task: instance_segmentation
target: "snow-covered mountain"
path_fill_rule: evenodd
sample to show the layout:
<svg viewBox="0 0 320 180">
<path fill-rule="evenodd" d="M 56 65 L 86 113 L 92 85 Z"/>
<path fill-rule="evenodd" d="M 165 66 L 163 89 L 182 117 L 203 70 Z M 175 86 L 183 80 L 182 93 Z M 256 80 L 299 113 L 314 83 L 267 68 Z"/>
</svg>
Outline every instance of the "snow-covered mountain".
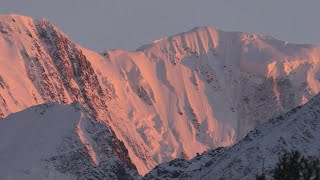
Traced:
<svg viewBox="0 0 320 180">
<path fill-rule="evenodd" d="M 116 139 L 114 134 L 105 124 L 93 119 L 85 113 L 79 105 L 75 104 L 69 105 L 47 104 L 35 106 L 23 111 L 10 115 L 0 122 L 0 180 L 23 179 L 28 179 L 32 180 L 37 179 L 106 179 L 137 179 L 139 176 L 135 167 L 132 163 L 122 142 Z"/>
<path fill-rule="evenodd" d="M 177 159 L 167 163 L 161 164 L 144 177 L 144 179 L 204 179 L 226 179 L 230 180 L 247 179 L 255 179 L 255 176 L 264 172 L 269 179 L 272 174 L 272 171 L 281 156 L 286 152 L 290 152 L 293 150 L 299 150 L 303 155 L 320 157 L 320 94 L 318 94 L 306 104 L 293 109 L 286 113 L 270 120 L 249 133 L 246 137 L 232 147 L 228 148 L 220 148 L 208 151 L 196 157 L 189 161 L 184 159 Z"/>
<path fill-rule="evenodd" d="M 0 117 L 4 117 L 32 106 L 50 102 L 69 104 L 73 102 L 79 102 L 89 115 L 108 126 L 115 134 L 116 138 L 122 141 L 127 149 L 130 158 L 142 176 L 157 164 L 171 160 L 182 155 L 191 157 L 208 149 L 231 145 L 241 139 L 252 129 L 263 122 L 306 102 L 320 90 L 319 82 L 320 76 L 320 46 L 291 44 L 267 36 L 235 32 L 227 32 L 207 27 L 200 27 L 187 32 L 158 40 L 143 46 L 136 51 L 115 50 L 99 53 L 85 49 L 75 44 L 57 28 L 45 19 L 38 20 L 16 15 L 0 16 Z"/>
</svg>

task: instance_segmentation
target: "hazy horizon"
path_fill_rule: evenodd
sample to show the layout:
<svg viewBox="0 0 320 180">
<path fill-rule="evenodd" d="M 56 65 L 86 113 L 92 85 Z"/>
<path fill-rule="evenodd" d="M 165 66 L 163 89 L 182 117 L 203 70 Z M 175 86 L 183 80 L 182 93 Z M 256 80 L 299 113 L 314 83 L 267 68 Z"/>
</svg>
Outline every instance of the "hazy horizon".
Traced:
<svg viewBox="0 0 320 180">
<path fill-rule="evenodd" d="M 294 43 L 311 44 L 320 44 L 320 37 L 317 32 L 320 32 L 320 25 L 315 23 L 320 15 L 320 11 L 317 10 L 320 5 L 320 2 L 312 1 L 285 0 L 280 2 L 273 0 L 266 2 L 255 2 L 251 0 L 246 0 L 239 2 L 211 1 L 202 1 L 196 2 L 188 0 L 182 2 L 165 0 L 157 2 L 152 2 L 145 0 L 140 0 L 132 2 L 120 1 L 101 1 L 91 2 L 83 0 L 71 1 L 55 0 L 57 1 L 41 0 L 31 0 L 27 2 L 23 2 L 16 0 L 4 0 L 0 5 L 0 14 L 18 14 L 32 17 L 33 18 L 47 18 L 80 45 L 93 50 L 102 51 L 108 49 L 123 49 L 134 50 L 139 47 L 154 40 L 164 37 L 191 30 L 192 28 L 200 26 L 208 26 L 227 31 L 237 31 L 255 33 L 269 35 L 279 39 Z"/>
</svg>

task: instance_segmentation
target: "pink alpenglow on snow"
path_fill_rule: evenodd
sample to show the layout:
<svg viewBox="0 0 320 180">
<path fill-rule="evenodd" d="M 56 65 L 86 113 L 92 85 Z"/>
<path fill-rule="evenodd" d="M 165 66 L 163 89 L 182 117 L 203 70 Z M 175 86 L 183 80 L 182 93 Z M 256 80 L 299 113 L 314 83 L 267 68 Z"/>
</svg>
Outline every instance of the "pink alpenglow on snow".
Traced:
<svg viewBox="0 0 320 180">
<path fill-rule="evenodd" d="M 247 133 L 262 123 L 310 100 L 320 89 L 320 63 L 320 47 L 315 45 L 294 44 L 278 40 L 268 36 L 237 32 L 226 32 L 210 27 L 199 27 L 187 32 L 160 39 L 139 48 L 135 51 L 115 50 L 99 53 L 83 48 L 76 44 L 56 27 L 45 19 L 36 20 L 18 15 L 6 15 L 0 17 L 0 118 L 4 118 L 11 114 L 39 104 L 52 103 L 69 104 L 77 101 L 89 116 L 105 126 L 114 133 L 112 137 L 118 146 L 117 156 L 130 167 L 132 162 L 140 175 L 144 175 L 157 165 L 181 156 L 191 157 L 210 149 L 230 146 L 242 139 Z M 87 123 L 80 121 L 77 126 L 76 131 L 89 156 L 89 162 L 94 166 L 99 167 L 103 165 L 102 157 L 98 155 L 92 139 L 87 137 L 83 127 Z"/>
</svg>

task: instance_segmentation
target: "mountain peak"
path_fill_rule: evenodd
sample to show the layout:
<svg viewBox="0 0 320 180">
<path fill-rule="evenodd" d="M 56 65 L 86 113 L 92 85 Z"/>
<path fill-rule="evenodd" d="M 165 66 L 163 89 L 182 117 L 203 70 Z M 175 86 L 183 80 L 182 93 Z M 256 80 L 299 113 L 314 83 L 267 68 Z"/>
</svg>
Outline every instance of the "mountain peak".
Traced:
<svg viewBox="0 0 320 180">
<path fill-rule="evenodd" d="M 193 42 L 189 42 L 191 41 L 195 42 L 208 41 L 214 41 L 218 40 L 219 33 L 221 32 L 221 31 L 213 27 L 205 26 L 198 26 L 200 27 L 196 27 L 188 31 L 180 33 L 167 37 L 166 37 L 156 40 L 155 39 L 152 43 L 146 44 L 138 48 L 137 51 L 143 51 L 147 49 L 149 49 L 155 46 L 163 46 L 165 42 L 166 43 L 170 43 L 172 41 L 184 41 L 180 43 L 185 43 L 189 44 Z"/>
<path fill-rule="evenodd" d="M 15 22 L 15 21 L 27 23 L 31 21 L 37 21 L 50 23 L 50 21 L 49 20 L 45 18 L 35 19 L 31 17 L 23 15 L 17 14 L 3 14 L 1 15 L 0 16 L 0 21 L 9 20 L 13 21 L 11 22 Z"/>
<path fill-rule="evenodd" d="M 198 26 L 193 28 L 189 31 L 186 32 L 190 32 L 195 31 L 199 32 L 211 30 L 216 31 L 222 31 L 220 29 L 213 26 Z"/>
<path fill-rule="evenodd" d="M 5 19 L 10 19 L 11 18 L 23 20 L 33 20 L 33 18 L 27 16 L 16 14 L 3 14 L 5 15 L 0 15 L 0 20 Z"/>
<path fill-rule="evenodd" d="M 0 15 L 0 21 L 1 25 L 0 26 L 1 30 L 7 31 L 11 32 L 9 34 L 16 32 L 20 33 L 18 34 L 23 34 L 22 31 L 25 30 L 29 31 L 32 35 L 32 31 L 36 31 L 35 26 L 40 25 L 44 25 L 47 27 L 53 28 L 57 31 L 59 31 L 59 33 L 64 34 L 47 19 L 45 18 L 36 19 L 26 16 L 15 14 L 8 14 L 6 15 Z M 8 33 L 3 33 L 6 34 Z"/>
<path fill-rule="evenodd" d="M 224 43 L 227 41 L 232 41 L 229 43 L 235 43 L 243 41 L 252 41 L 257 40 L 278 42 L 279 41 L 272 37 L 271 36 L 253 33 L 249 33 L 234 31 L 225 31 L 215 27 L 205 26 L 198 26 L 188 31 L 180 33 L 167 37 L 162 38 L 154 41 L 148 44 L 146 44 L 138 48 L 137 51 L 144 51 L 150 49 L 154 49 L 153 47 L 157 48 L 165 46 L 172 46 L 176 45 L 181 46 L 185 48 L 192 48 L 190 47 L 196 48 L 193 50 L 208 52 L 209 49 L 216 48 L 220 43 L 220 42 Z"/>
</svg>

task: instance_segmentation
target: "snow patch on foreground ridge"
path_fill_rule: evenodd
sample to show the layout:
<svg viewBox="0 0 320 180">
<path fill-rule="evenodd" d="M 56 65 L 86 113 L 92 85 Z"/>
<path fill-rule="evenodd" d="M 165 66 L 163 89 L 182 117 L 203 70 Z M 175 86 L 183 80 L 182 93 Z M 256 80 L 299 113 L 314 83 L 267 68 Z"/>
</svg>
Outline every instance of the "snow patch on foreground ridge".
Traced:
<svg viewBox="0 0 320 180">
<path fill-rule="evenodd" d="M 29 108 L 23 112 L 15 113 L 0 121 L 0 180 L 21 179 L 28 179 L 32 180 L 37 179 L 135 179 L 137 172 L 133 164 L 125 164 L 115 152 L 122 146 L 113 138 L 114 134 L 104 124 L 92 119 L 85 114 L 78 105 L 69 105 L 45 104 Z"/>
<path fill-rule="evenodd" d="M 90 134 L 86 133 L 85 129 L 87 126 L 87 122 L 83 120 L 85 118 L 82 112 L 81 117 L 79 123 L 77 125 L 77 133 L 82 143 L 83 144 L 84 144 L 86 148 L 94 166 L 98 166 L 99 164 L 99 158 L 94 150 L 93 145 L 94 142 L 93 141 L 89 135 Z"/>
<path fill-rule="evenodd" d="M 229 148 L 220 148 L 206 152 L 201 155 L 196 157 L 191 160 L 177 159 L 170 162 L 161 164 L 144 177 L 144 179 L 155 179 L 159 180 L 164 179 L 207 179 L 226 179 L 230 180 L 247 179 L 255 179 L 256 174 L 262 174 L 263 163 L 266 175 L 270 178 L 273 170 L 280 157 L 286 152 L 297 150 L 307 156 L 313 156 L 320 157 L 320 94 L 318 94 L 305 105 L 297 107 L 286 113 L 270 120 L 251 132 L 240 142 Z"/>
</svg>

